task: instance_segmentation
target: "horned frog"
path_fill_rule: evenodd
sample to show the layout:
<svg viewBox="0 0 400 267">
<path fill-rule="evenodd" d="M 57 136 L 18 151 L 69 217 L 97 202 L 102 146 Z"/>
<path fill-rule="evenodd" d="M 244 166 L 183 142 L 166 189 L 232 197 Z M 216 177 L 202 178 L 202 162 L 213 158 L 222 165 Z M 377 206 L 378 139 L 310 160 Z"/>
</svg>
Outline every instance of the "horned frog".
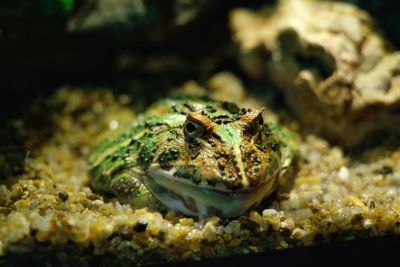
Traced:
<svg viewBox="0 0 400 267">
<path fill-rule="evenodd" d="M 279 180 L 290 166 L 297 149 L 294 134 L 280 126 L 264 123 L 262 115 L 263 109 L 241 108 L 232 103 L 197 97 L 176 97 L 160 100 L 152 105 L 132 123 L 128 130 L 117 137 L 104 140 L 90 155 L 91 183 L 95 190 L 105 193 L 110 193 L 127 200 L 135 206 L 146 205 L 146 201 L 153 196 L 169 208 L 190 216 L 199 216 L 218 215 L 222 217 L 236 217 L 258 204 L 274 190 Z"/>
</svg>

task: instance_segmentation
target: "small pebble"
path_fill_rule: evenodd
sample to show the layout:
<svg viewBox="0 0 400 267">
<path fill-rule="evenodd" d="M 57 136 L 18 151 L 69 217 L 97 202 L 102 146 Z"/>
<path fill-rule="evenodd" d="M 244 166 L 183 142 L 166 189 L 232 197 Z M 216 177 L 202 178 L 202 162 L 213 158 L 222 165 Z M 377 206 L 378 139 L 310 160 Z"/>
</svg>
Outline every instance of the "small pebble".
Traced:
<svg viewBox="0 0 400 267">
<path fill-rule="evenodd" d="M 264 217 L 273 217 L 277 215 L 279 213 L 274 209 L 265 209 L 262 214 L 263 214 Z"/>
<path fill-rule="evenodd" d="M 375 170 L 374 172 L 375 174 L 379 174 L 385 176 L 389 174 L 393 174 L 393 168 L 391 166 L 385 165 L 384 166 L 380 168 Z"/>
<path fill-rule="evenodd" d="M 373 224 L 373 222 L 369 219 L 365 219 L 367 220 L 364 220 L 363 224 L 363 228 L 366 229 L 370 229 Z"/>
<path fill-rule="evenodd" d="M 295 228 L 292 233 L 293 237 L 297 239 L 297 240 L 301 240 L 307 235 L 307 231 L 304 230 L 300 228 Z"/>
<path fill-rule="evenodd" d="M 233 239 L 228 243 L 228 247 L 235 247 L 240 245 L 241 241 L 240 239 L 236 238 L 234 239 Z"/>
<path fill-rule="evenodd" d="M 148 225 L 148 221 L 145 219 L 140 219 L 135 225 L 133 228 L 136 232 L 144 232 L 146 229 Z"/>
<path fill-rule="evenodd" d="M 341 167 L 339 170 L 338 175 L 339 179 L 343 181 L 347 181 L 348 180 L 350 175 L 349 170 L 347 167 Z"/>
<path fill-rule="evenodd" d="M 393 168 L 389 166 L 385 165 L 385 167 L 384 165 L 381 171 L 382 174 L 385 175 L 392 174 L 393 172 Z"/>
<path fill-rule="evenodd" d="M 112 130 L 114 130 L 118 128 L 119 124 L 117 120 L 112 120 L 109 124 L 109 128 Z"/>
<path fill-rule="evenodd" d="M 67 192 L 62 191 L 58 193 L 58 197 L 64 202 L 67 201 L 69 196 Z"/>
</svg>

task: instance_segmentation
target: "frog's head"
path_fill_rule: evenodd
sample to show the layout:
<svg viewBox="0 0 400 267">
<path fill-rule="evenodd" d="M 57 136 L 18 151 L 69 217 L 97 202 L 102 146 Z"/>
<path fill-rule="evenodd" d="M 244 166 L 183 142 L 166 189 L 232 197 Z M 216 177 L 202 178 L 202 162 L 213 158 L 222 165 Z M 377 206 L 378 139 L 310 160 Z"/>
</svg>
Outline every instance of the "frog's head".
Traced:
<svg viewBox="0 0 400 267">
<path fill-rule="evenodd" d="M 264 124 L 262 115 L 263 109 L 240 109 L 232 104 L 221 103 L 211 108 L 199 108 L 186 114 L 179 126 L 169 130 L 158 148 L 153 161 L 148 170 L 148 187 L 165 205 L 189 215 L 200 216 L 216 214 L 227 217 L 233 217 L 242 214 L 249 208 L 257 204 L 270 192 L 274 189 L 280 169 L 280 162 L 281 158 L 279 142 L 266 124 Z"/>
</svg>

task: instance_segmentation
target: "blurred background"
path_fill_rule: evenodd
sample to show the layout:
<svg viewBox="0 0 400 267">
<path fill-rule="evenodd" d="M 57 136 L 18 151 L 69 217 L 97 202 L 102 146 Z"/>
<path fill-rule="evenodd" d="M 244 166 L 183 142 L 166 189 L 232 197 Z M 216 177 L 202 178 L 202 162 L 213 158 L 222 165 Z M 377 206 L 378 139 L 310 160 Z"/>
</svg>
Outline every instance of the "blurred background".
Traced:
<svg viewBox="0 0 400 267">
<path fill-rule="evenodd" d="M 273 5 L 276 1 L 268 0 L 256 1 L 167 0 L 163 1 L 149 0 L 17 0 L 0 2 L 0 58 L 1 118 L 19 114 L 34 96 L 50 93 L 61 84 L 78 85 L 109 85 L 115 90 L 147 92 L 171 87 L 189 79 L 202 81 L 219 70 L 230 70 L 241 77 L 241 72 L 236 65 L 235 52 L 228 27 L 228 14 L 231 9 L 242 6 L 257 9 L 265 5 Z M 348 1 L 369 12 L 375 20 L 378 26 L 395 47 L 400 47 L 400 30 L 397 23 L 399 19 L 394 1 L 366 0 Z"/>
</svg>

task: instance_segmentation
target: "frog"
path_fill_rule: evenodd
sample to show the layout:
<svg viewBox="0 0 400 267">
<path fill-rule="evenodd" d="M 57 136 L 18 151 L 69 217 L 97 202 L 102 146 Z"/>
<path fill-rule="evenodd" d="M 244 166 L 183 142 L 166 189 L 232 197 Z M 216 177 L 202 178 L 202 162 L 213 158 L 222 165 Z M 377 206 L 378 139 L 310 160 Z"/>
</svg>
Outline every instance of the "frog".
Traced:
<svg viewBox="0 0 400 267">
<path fill-rule="evenodd" d="M 89 158 L 90 172 L 90 183 L 94 190 L 101 193 L 112 195 L 137 207 L 144 207 L 153 197 L 169 209 L 194 217 L 217 216 L 229 218 L 240 216 L 250 209 L 256 207 L 276 189 L 280 179 L 284 179 L 296 156 L 298 141 L 294 133 L 278 124 L 265 123 L 263 117 L 264 108 L 241 108 L 231 102 L 216 100 L 205 97 L 174 96 L 158 100 L 137 116 L 127 129 L 117 136 L 108 137 L 93 149 Z"/>
</svg>

